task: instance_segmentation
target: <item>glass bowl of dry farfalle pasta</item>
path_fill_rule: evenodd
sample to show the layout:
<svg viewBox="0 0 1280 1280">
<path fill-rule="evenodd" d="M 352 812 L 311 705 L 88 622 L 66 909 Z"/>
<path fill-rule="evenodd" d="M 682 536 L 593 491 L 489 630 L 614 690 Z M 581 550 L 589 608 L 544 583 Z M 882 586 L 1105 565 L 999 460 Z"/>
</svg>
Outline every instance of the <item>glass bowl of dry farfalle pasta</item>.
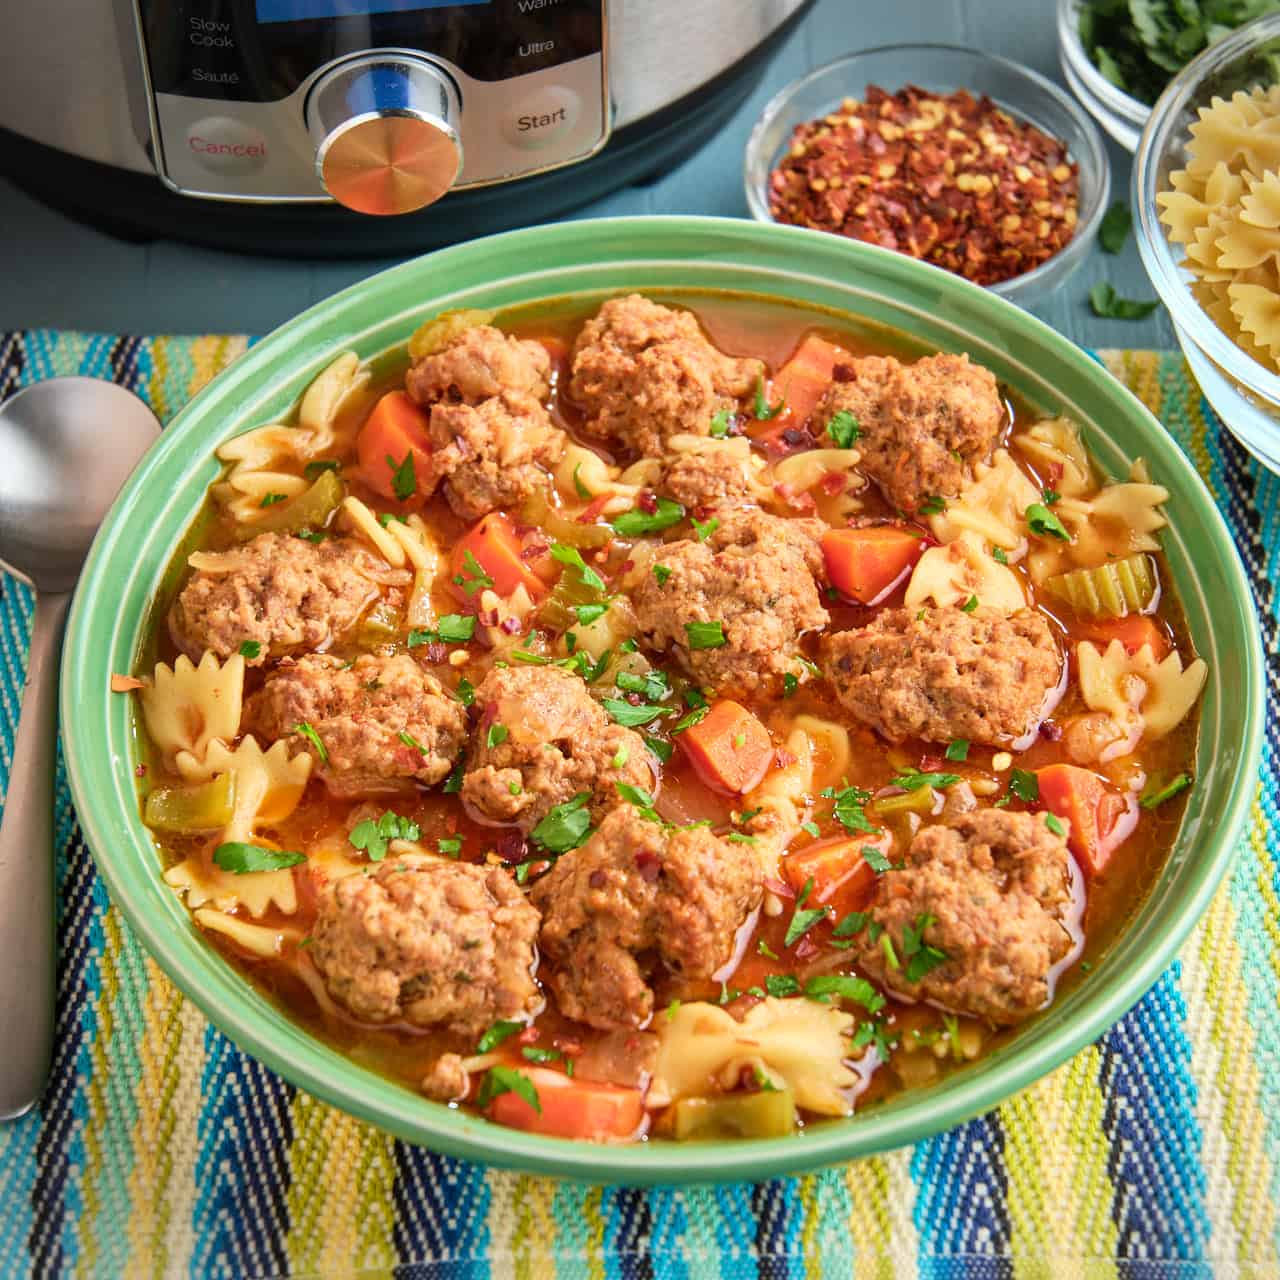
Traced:
<svg viewBox="0 0 1280 1280">
<path fill-rule="evenodd" d="M 1246 448 L 1272 469 L 1280 472 L 1280 14 L 1271 14 L 1246 25 L 1192 61 L 1169 85 L 1153 109 L 1136 154 L 1133 197 L 1138 213 L 1138 242 L 1144 264 L 1173 321 L 1181 347 L 1212 407 Z"/>
<path fill-rule="evenodd" d="M 1134 163 L 1133 199 L 1138 211 L 1138 245 L 1144 265 L 1171 316 L 1180 345 L 1209 402 L 1240 443 L 1274 471 L 1280 471 L 1280 14 L 1272 14 L 1246 25 L 1187 65 L 1155 103 Z"/>
</svg>

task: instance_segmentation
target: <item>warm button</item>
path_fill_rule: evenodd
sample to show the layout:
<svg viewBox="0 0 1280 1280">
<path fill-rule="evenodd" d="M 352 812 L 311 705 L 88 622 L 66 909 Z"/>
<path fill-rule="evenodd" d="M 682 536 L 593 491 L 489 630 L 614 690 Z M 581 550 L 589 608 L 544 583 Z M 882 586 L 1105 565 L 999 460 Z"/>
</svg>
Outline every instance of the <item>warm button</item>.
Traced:
<svg viewBox="0 0 1280 1280">
<path fill-rule="evenodd" d="M 505 114 L 502 132 L 510 142 L 519 147 L 532 149 L 542 147 L 558 140 L 576 125 L 580 110 L 580 97 L 571 90 L 562 86 L 549 86 L 539 89 L 520 101 Z"/>
<path fill-rule="evenodd" d="M 192 156 L 200 166 L 212 172 L 228 174 L 244 174 L 258 170 L 265 165 L 267 157 L 266 139 L 258 130 L 247 124 L 227 116 L 216 116 L 203 119 L 191 126 L 187 133 L 187 145 Z"/>
</svg>

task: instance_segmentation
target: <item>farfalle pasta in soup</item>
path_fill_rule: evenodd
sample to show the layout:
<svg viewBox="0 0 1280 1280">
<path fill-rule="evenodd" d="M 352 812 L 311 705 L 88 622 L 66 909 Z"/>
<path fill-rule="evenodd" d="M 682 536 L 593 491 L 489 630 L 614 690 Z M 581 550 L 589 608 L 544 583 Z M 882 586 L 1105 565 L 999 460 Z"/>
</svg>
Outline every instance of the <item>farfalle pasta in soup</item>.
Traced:
<svg viewBox="0 0 1280 1280">
<path fill-rule="evenodd" d="M 133 699 L 148 754 L 141 800 L 166 880 L 226 959 L 321 1040 L 433 1099 L 542 1135 L 613 1142 L 783 1135 L 938 1079 L 999 1046 L 1106 953 L 1168 855 L 1192 780 L 1198 699 L 1205 677 L 1168 584 L 1160 547 L 1168 494 L 1138 463 L 1128 477 L 1104 478 L 1078 423 L 1032 410 L 965 353 L 921 353 L 871 325 L 762 299 L 695 294 L 584 299 L 431 318 L 402 352 L 368 365 L 341 353 L 307 391 L 291 421 L 261 426 L 221 446 L 225 469 L 175 571 Z"/>
</svg>

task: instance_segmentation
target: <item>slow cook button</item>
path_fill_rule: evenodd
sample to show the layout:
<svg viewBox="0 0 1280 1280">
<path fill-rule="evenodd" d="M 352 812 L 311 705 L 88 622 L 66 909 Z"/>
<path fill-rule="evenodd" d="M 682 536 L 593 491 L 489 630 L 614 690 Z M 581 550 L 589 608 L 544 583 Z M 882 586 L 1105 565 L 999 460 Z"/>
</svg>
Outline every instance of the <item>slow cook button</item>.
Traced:
<svg viewBox="0 0 1280 1280">
<path fill-rule="evenodd" d="M 509 109 L 504 118 L 503 133 L 511 143 L 522 148 L 534 149 L 549 145 L 567 134 L 577 122 L 580 110 L 580 98 L 574 91 L 562 86 L 548 86 L 535 91 Z"/>
<path fill-rule="evenodd" d="M 210 172 L 229 174 L 246 174 L 262 168 L 267 160 L 267 140 L 258 130 L 243 122 L 227 116 L 214 116 L 200 120 L 190 127 L 187 133 L 187 146 L 197 163 Z"/>
</svg>

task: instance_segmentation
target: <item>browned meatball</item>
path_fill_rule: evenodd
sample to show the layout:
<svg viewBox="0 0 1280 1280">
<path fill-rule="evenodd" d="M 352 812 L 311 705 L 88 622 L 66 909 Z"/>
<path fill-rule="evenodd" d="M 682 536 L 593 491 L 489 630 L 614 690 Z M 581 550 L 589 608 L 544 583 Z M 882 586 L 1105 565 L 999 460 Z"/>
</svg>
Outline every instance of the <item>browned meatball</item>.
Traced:
<svg viewBox="0 0 1280 1280">
<path fill-rule="evenodd" d="M 661 306 L 635 294 L 609 300 L 582 329 L 573 348 L 570 394 L 587 412 L 586 430 L 614 439 L 640 456 L 658 456 L 670 435 L 683 432 L 707 435 L 718 411 L 734 412 L 763 371 L 760 361 L 730 358 L 717 350 L 703 334 L 692 314 Z"/>
<path fill-rule="evenodd" d="M 496 667 L 476 689 L 476 704 L 484 710 L 481 725 L 473 738 L 460 796 L 478 821 L 516 825 L 525 833 L 533 829 L 551 809 L 584 792 L 591 793 L 590 811 L 595 819 L 622 802 L 616 787 L 617 782 L 648 789 L 654 785 L 644 741 L 632 730 L 613 723 L 577 676 L 556 667 Z"/>
<path fill-rule="evenodd" d="M 206 649 L 222 660 L 238 652 L 247 641 L 259 645 L 258 653 L 245 659 L 252 667 L 292 653 L 324 650 L 350 632 L 367 607 L 379 597 L 379 583 L 409 580 L 406 573 L 397 574 L 381 559 L 352 539 L 329 539 L 317 544 L 291 535 L 269 532 L 226 554 L 218 570 L 196 570 L 174 603 L 168 617 L 169 632 L 179 649 L 197 662 Z"/>
<path fill-rule="evenodd" d="M 288 737 L 293 748 L 310 752 L 316 762 L 317 773 L 336 794 L 349 795 L 401 789 L 410 782 L 432 785 L 446 777 L 463 746 L 467 727 L 464 709 L 436 678 L 405 653 L 390 657 L 361 655 L 349 667 L 333 656 L 313 655 L 285 661 L 269 675 L 261 691 L 251 698 L 246 708 L 246 727 L 269 740 Z M 310 735 L 295 732 L 299 724 L 308 725 L 323 746 L 323 756 Z"/>
<path fill-rule="evenodd" d="M 1072 894 L 1066 840 L 1049 829 L 1044 815 L 985 808 L 921 830 L 911 842 L 903 869 L 888 871 L 878 878 L 869 914 L 891 940 L 898 967 L 894 968 L 881 938 L 872 941 L 869 931 L 859 935 L 857 962 L 892 992 L 913 999 L 924 999 L 1001 1024 L 1017 1023 L 1048 1003 L 1050 970 L 1070 952 L 1075 941 L 1063 918 Z"/>
<path fill-rule="evenodd" d="M 760 902 L 763 870 L 749 845 L 725 843 L 703 827 L 671 830 L 644 819 L 629 805 L 609 814 L 587 844 L 562 856 L 530 893 L 544 920 L 538 943 L 550 971 L 545 976 L 564 1015 L 603 1029 L 641 1027 L 652 1017 L 654 996 L 649 981 L 658 963 L 688 980 L 707 979 L 731 958 L 737 933 Z"/>
<path fill-rule="evenodd" d="M 706 543 L 690 540 L 677 541 L 662 547 L 632 593 L 642 640 L 651 649 L 670 652 L 699 684 L 712 689 L 750 692 L 783 673 L 801 673 L 797 647 L 801 634 L 826 625 L 829 615 L 821 605 L 803 531 L 779 532 L 776 527 L 798 523 L 747 512 L 742 523 L 729 520 Z M 748 536 L 753 527 L 761 539 Z"/>
<path fill-rule="evenodd" d="M 831 634 L 822 640 L 822 667 L 842 705 L 893 743 L 913 736 L 937 743 L 957 738 L 993 745 L 1010 745 L 1034 730 L 1049 711 L 1063 675 L 1062 659 L 1046 619 L 1036 611 L 1025 608 L 1009 616 L 992 609 L 935 608 L 923 611 L 883 610 L 861 629 Z"/>
<path fill-rule="evenodd" d="M 826 571 L 820 540 L 828 526 L 820 519 L 782 517 L 769 514 L 758 509 L 742 509 L 722 513 L 718 524 L 707 541 L 716 552 L 732 546 L 765 558 L 789 552 L 801 557 L 815 579 L 820 579 Z"/>
<path fill-rule="evenodd" d="M 745 503 L 750 493 L 747 471 L 742 459 L 729 451 L 718 449 L 705 452 L 684 452 L 669 454 L 663 460 L 662 471 L 656 486 L 659 491 L 671 497 L 692 513 L 701 515 L 716 510 Z"/>
<path fill-rule="evenodd" d="M 815 412 L 817 422 L 825 425 L 837 411 L 853 415 L 862 433 L 856 443 L 864 470 L 879 484 L 889 501 L 905 512 L 914 513 L 927 498 L 955 495 L 971 475 L 973 462 L 989 458 L 1005 422 L 1005 411 L 994 375 L 962 355 L 939 354 L 905 365 L 893 357 L 867 356 L 839 367 L 836 379 Z"/>
<path fill-rule="evenodd" d="M 415 361 L 406 376 L 406 388 L 413 399 L 426 406 L 441 401 L 475 404 L 506 392 L 513 392 L 541 399 L 547 396 L 551 358 L 539 342 L 514 338 L 487 324 L 465 329 L 439 351 Z"/>
<path fill-rule="evenodd" d="M 566 435 L 553 425 L 545 408 L 533 396 L 517 391 L 488 398 L 475 406 L 465 403 L 437 403 L 431 411 L 429 432 L 433 448 L 431 463 L 433 475 L 444 478 L 444 493 L 453 511 L 463 519 L 474 520 L 499 508 L 519 505 L 530 493 L 549 484 L 546 468 L 552 467 L 565 448 Z"/>
<path fill-rule="evenodd" d="M 353 875 L 334 882 L 322 895 L 309 953 L 331 996 L 360 1020 L 372 1023 L 402 1022 L 421 1027 L 442 1027 L 464 1034 L 478 1034 L 499 1019 L 523 1019 L 536 1013 L 541 998 L 533 976 L 539 917 L 505 869 L 436 860 L 392 858 L 380 863 L 371 875 Z"/>
</svg>

